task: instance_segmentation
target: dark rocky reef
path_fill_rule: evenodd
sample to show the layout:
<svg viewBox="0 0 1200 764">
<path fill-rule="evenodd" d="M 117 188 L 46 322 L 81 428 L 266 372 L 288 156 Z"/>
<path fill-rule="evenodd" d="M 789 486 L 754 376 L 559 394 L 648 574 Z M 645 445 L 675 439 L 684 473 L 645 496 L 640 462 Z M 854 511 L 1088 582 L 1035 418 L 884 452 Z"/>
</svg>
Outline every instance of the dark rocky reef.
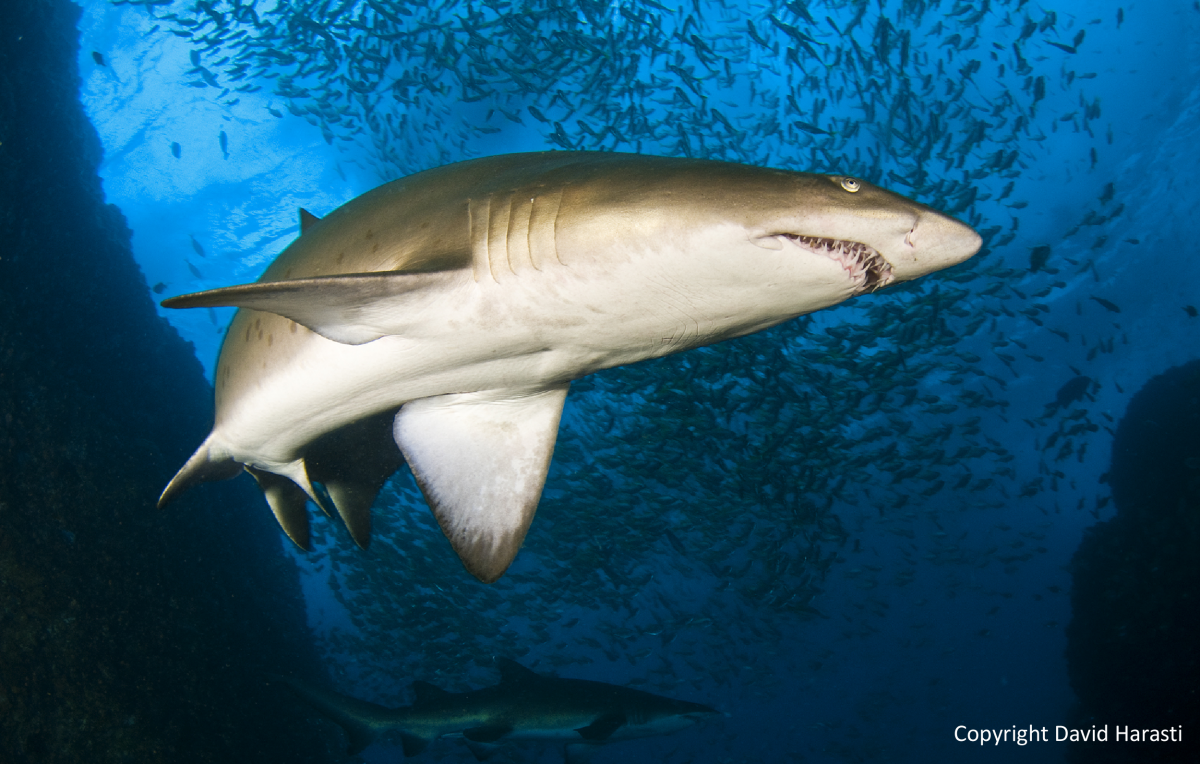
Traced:
<svg viewBox="0 0 1200 764">
<path fill-rule="evenodd" d="M 1133 397 L 1116 433 L 1109 475 L 1117 516 L 1090 529 L 1073 559 L 1072 620 L 1067 629 L 1069 676 L 1080 703 L 1072 727 L 1108 726 L 1109 741 L 1072 746 L 1069 761 L 1105 763 L 1200 762 L 1200 361 L 1193 361 L 1154 378 Z M 1183 742 L 1118 742 L 1116 727 L 1136 729 L 1183 729 Z"/>
<path fill-rule="evenodd" d="M 131 256 L 129 231 L 119 210 L 105 203 L 97 173 L 101 146 L 78 101 L 78 8 L 66 0 L 0 2 L 0 413 L 0 761 L 10 764 L 33 762 L 313 762 L 330 760 L 321 741 L 281 690 L 264 684 L 262 671 L 320 673 L 309 642 L 295 569 L 283 554 L 273 520 L 253 487 L 244 479 L 198 491 L 164 512 L 154 509 L 157 493 L 205 434 L 211 422 L 211 393 L 191 348 L 155 312 L 143 277 Z"/>
</svg>

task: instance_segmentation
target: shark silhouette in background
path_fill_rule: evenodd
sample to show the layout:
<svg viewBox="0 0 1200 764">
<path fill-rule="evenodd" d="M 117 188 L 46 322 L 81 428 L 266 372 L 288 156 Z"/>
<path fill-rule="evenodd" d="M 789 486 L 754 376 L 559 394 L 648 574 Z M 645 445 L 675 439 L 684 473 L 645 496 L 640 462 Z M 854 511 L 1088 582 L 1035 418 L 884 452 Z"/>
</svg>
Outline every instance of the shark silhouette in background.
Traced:
<svg viewBox="0 0 1200 764">
<path fill-rule="evenodd" d="M 979 250 L 982 238 L 968 226 L 910 200 L 851 177 L 802 173 L 721 162 L 599 152 L 545 152 L 486 157 L 418 173 L 367 192 L 319 220 L 302 210 L 300 236 L 268 268 L 259 282 L 166 299 L 165 308 L 239 307 L 223 343 L 215 374 L 216 417 L 212 432 L 163 491 L 160 507 L 196 483 L 232 477 L 244 469 L 256 478 L 283 530 L 301 547 L 309 547 L 308 500 L 340 515 L 356 543 L 365 548 L 370 538 L 370 509 L 382 485 L 405 461 L 465 568 L 485 583 L 497 580 L 512 562 L 531 522 L 545 482 L 569 383 L 592 372 L 743 336 L 872 291 L 958 264 Z"/>
<path fill-rule="evenodd" d="M 501 679 L 500 684 L 461 693 L 451 693 L 424 682 L 413 682 L 415 701 L 410 707 L 391 709 L 283 677 L 272 678 L 287 685 L 296 695 L 342 726 L 350 741 L 348 753 L 359 753 L 383 734 L 398 733 L 406 757 L 417 756 L 436 738 L 462 738 L 478 760 L 485 760 L 507 744 L 522 741 L 564 742 L 567 764 L 582 762 L 601 745 L 616 741 L 665 734 L 681 730 L 720 713 L 710 707 L 597 681 L 542 676 L 509 659 L 497 658 Z"/>
</svg>

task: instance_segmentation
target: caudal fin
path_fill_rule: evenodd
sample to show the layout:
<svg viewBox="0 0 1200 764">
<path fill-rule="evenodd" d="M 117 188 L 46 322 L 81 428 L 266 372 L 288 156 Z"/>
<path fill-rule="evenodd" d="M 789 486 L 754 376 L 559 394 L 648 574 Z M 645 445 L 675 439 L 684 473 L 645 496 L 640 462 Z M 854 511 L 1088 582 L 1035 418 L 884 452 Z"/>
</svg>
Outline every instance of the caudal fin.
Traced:
<svg viewBox="0 0 1200 764">
<path fill-rule="evenodd" d="M 187 489 L 200 483 L 234 478 L 241 470 L 241 465 L 227 456 L 222 456 L 212 453 L 211 435 L 201 445 L 174 477 L 165 488 L 156 506 L 162 508 Z"/>
<path fill-rule="evenodd" d="M 399 717 L 403 712 L 303 683 L 290 677 L 270 676 L 271 680 L 284 684 L 303 700 L 340 725 L 349 738 L 350 743 L 347 754 L 357 754 L 372 743 L 381 733 L 398 727 Z M 406 756 L 410 746 L 405 742 Z"/>
</svg>

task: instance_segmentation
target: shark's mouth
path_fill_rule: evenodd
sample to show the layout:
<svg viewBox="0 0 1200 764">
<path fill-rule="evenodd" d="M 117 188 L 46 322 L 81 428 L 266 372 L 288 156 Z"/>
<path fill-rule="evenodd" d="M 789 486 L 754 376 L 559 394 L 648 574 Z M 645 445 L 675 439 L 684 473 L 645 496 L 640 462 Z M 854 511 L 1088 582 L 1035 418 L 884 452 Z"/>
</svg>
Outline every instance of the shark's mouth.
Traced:
<svg viewBox="0 0 1200 764">
<path fill-rule="evenodd" d="M 873 292 L 891 283 L 894 277 L 891 266 L 878 251 L 867 245 L 855 242 L 799 235 L 788 235 L 789 239 L 806 249 L 829 257 L 840 264 L 849 275 L 858 293 Z"/>
</svg>

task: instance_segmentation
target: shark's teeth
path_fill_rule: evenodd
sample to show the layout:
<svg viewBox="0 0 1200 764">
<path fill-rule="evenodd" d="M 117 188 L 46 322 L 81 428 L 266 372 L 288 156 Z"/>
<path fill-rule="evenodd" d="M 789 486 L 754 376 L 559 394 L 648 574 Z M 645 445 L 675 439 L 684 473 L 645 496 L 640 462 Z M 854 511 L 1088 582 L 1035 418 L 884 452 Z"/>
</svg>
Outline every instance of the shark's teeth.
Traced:
<svg viewBox="0 0 1200 764">
<path fill-rule="evenodd" d="M 788 238 L 804 248 L 819 254 L 824 254 L 839 263 L 859 288 L 859 292 L 872 292 L 890 284 L 893 279 L 892 267 L 880 253 L 869 246 L 862 243 L 816 237 L 789 234 Z"/>
</svg>

